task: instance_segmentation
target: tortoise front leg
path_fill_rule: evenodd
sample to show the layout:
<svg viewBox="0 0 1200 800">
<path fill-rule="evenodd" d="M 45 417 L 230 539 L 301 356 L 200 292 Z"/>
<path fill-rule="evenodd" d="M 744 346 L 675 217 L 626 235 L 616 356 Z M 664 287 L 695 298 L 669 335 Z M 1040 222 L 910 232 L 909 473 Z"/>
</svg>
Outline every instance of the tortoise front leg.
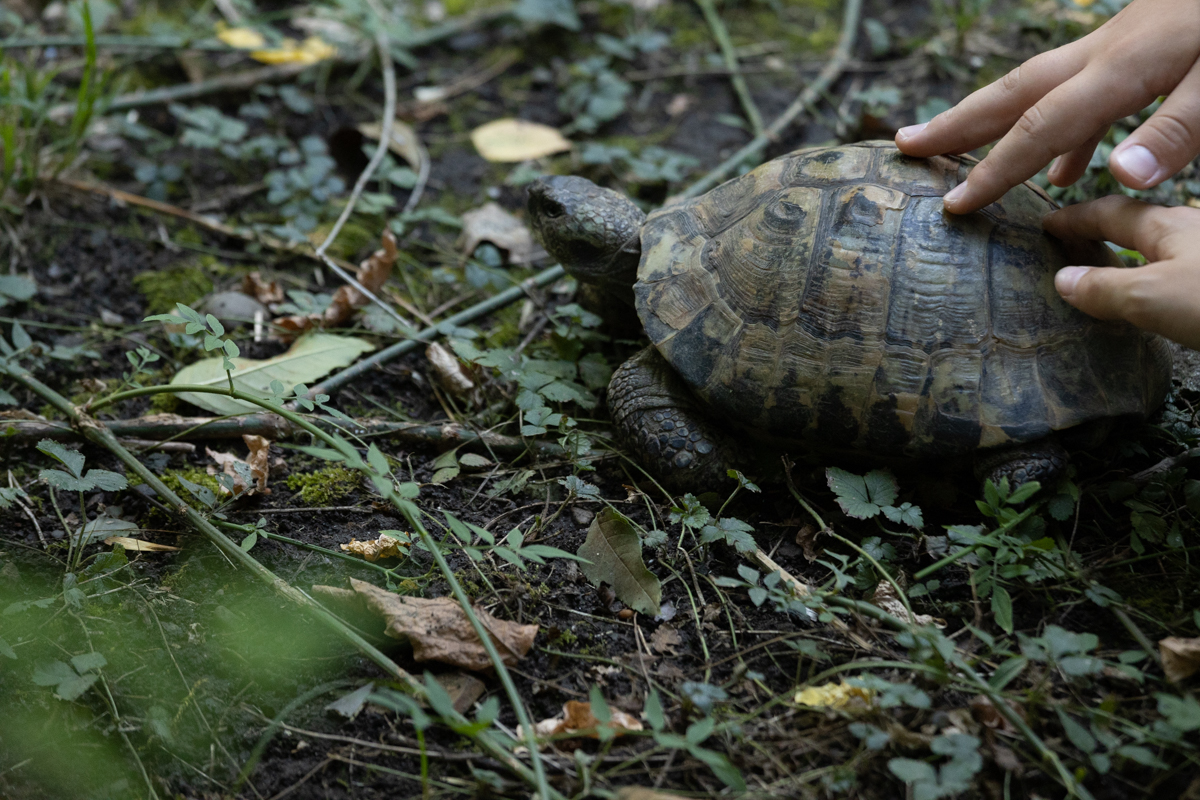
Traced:
<svg viewBox="0 0 1200 800">
<path fill-rule="evenodd" d="M 998 486 L 1001 479 L 1007 478 L 1010 489 L 1015 489 L 1022 484 L 1031 481 L 1037 481 L 1044 486 L 1051 484 L 1064 474 L 1069 458 L 1067 451 L 1053 437 L 1024 445 L 1003 448 L 982 454 L 977 457 L 975 467 L 976 477 L 982 482 L 990 479 Z"/>
<path fill-rule="evenodd" d="M 682 380 L 653 347 L 648 347 L 631 358 L 615 371 L 608 388 L 608 406 L 620 443 L 657 478 L 671 489 L 700 492 L 714 490 L 727 478 L 726 471 L 740 461 L 738 447 L 730 435 L 716 426 Z"/>
</svg>

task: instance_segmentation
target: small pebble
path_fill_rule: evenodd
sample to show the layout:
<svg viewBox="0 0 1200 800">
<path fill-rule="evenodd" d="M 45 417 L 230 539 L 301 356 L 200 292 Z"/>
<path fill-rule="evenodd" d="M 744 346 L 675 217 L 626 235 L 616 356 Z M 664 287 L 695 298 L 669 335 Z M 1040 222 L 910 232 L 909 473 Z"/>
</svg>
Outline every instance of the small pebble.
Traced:
<svg viewBox="0 0 1200 800">
<path fill-rule="evenodd" d="M 584 526 L 590 525 L 595 516 L 595 513 L 589 510 L 579 507 L 574 507 L 572 510 L 572 516 L 577 525 Z"/>
<path fill-rule="evenodd" d="M 56 540 L 63 539 L 65 536 L 65 531 L 59 529 L 55 529 L 49 532 L 50 537 Z"/>
<path fill-rule="evenodd" d="M 622 620 L 628 620 L 633 618 L 635 612 L 631 609 L 627 608 L 624 608 L 619 611 L 617 616 Z"/>
</svg>

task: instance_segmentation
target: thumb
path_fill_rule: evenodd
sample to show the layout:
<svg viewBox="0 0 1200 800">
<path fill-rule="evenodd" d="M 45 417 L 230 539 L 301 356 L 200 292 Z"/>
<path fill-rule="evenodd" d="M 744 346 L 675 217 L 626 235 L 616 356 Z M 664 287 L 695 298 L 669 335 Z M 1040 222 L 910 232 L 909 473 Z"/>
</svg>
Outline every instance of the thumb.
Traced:
<svg viewBox="0 0 1200 800">
<path fill-rule="evenodd" d="M 1091 316 L 1104 320 L 1125 320 L 1141 326 L 1153 316 L 1147 312 L 1147 302 L 1142 292 L 1133 291 L 1133 285 L 1144 268 L 1129 268 L 1069 266 L 1058 271 L 1055 277 L 1055 288 L 1068 303 Z"/>
<path fill-rule="evenodd" d="M 1149 188 L 1176 174 L 1191 162 L 1200 151 L 1200 62 L 1197 62 L 1155 113 L 1115 148 L 1111 154 L 1109 165 L 1115 177 L 1126 186 L 1137 189 Z"/>
<path fill-rule="evenodd" d="M 1123 320 L 1145 330 L 1162 335 L 1193 348 L 1200 347 L 1200 309 L 1194 301 L 1199 276 L 1178 262 L 1164 261 L 1132 268 L 1070 266 L 1059 270 L 1055 277 L 1055 287 L 1066 302 L 1091 316 L 1104 320 Z"/>
</svg>

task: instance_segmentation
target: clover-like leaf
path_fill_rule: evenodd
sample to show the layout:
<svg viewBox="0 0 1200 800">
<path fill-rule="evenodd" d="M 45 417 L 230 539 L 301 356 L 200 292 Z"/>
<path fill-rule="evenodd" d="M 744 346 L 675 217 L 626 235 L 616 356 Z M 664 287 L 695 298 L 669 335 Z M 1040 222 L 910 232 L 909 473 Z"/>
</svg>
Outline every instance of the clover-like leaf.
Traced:
<svg viewBox="0 0 1200 800">
<path fill-rule="evenodd" d="M 898 487 L 894 478 L 890 473 L 882 470 L 874 470 L 863 476 L 858 476 L 838 468 L 832 467 L 826 470 L 827 481 L 830 488 L 834 493 L 838 503 L 846 515 L 858 519 L 867 519 L 877 516 L 885 507 L 892 506 L 898 494 Z"/>
</svg>

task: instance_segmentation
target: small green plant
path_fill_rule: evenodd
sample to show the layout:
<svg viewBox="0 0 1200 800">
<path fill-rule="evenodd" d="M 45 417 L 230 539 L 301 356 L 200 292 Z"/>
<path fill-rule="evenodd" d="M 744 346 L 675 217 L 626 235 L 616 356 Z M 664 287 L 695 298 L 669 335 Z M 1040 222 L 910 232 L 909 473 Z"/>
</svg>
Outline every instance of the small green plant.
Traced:
<svg viewBox="0 0 1200 800">
<path fill-rule="evenodd" d="M 38 444 L 37 449 L 60 463 L 66 469 L 43 469 L 39 474 L 40 479 L 48 486 L 53 507 L 68 537 L 68 552 L 67 565 L 75 570 L 81 562 L 84 548 L 90 543 L 91 538 L 99 538 L 108 534 L 108 529 L 96 525 L 89 532 L 85 492 L 99 489 L 103 491 L 118 491 L 126 488 L 128 484 L 124 476 L 104 469 L 91 469 L 84 473 L 85 456 L 56 442 L 44 440 Z M 78 530 L 73 532 L 62 513 L 57 500 L 55 489 L 76 493 L 79 501 L 80 523 Z"/>
</svg>

